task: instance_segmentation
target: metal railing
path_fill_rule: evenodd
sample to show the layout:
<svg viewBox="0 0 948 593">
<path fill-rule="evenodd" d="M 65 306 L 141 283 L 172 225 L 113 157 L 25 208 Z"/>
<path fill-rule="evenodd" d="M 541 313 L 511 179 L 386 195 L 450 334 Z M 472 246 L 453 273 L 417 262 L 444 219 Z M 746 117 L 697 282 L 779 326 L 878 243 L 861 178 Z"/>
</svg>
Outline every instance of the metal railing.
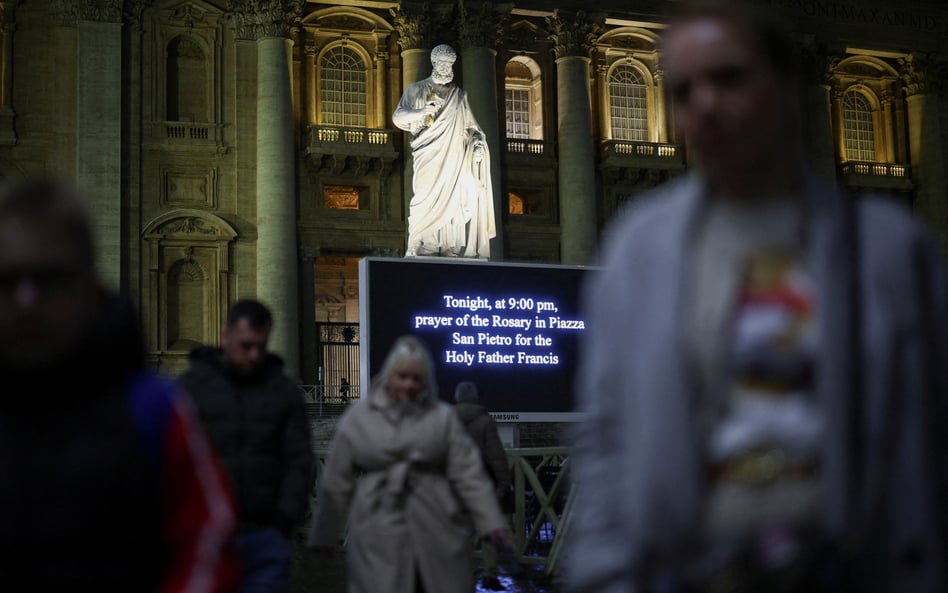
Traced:
<svg viewBox="0 0 948 593">
<path fill-rule="evenodd" d="M 298 385 L 304 397 L 304 401 L 310 409 L 313 405 L 323 404 L 347 404 L 359 399 L 360 395 L 360 384 L 324 384 L 322 385 Z"/>
<path fill-rule="evenodd" d="M 542 568 L 544 575 L 551 576 L 558 570 L 563 554 L 563 544 L 569 526 L 574 497 L 570 482 L 568 449 L 564 447 L 506 449 L 511 470 L 515 496 L 514 512 L 510 517 L 514 548 L 519 561 L 523 564 Z M 316 490 L 324 468 L 328 451 L 316 450 L 316 477 L 312 504 L 316 504 Z"/>
</svg>

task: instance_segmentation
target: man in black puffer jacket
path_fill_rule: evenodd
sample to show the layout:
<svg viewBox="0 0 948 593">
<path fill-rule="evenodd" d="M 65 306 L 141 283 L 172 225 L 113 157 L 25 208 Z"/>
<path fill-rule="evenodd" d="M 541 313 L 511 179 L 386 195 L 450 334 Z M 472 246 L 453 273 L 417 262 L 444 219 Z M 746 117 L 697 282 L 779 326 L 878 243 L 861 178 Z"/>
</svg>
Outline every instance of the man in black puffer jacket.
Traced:
<svg viewBox="0 0 948 593">
<path fill-rule="evenodd" d="M 258 301 L 242 300 L 232 306 L 220 337 L 220 348 L 204 347 L 195 350 L 190 354 L 191 368 L 181 377 L 184 390 L 192 397 L 206 431 L 233 483 L 238 503 L 238 547 L 242 572 L 242 592 L 287 592 L 291 554 L 289 536 L 294 526 L 304 518 L 308 504 L 313 464 L 308 425 L 301 393 L 296 384 L 284 374 L 282 360 L 265 350 L 273 322 L 270 311 Z"/>
</svg>

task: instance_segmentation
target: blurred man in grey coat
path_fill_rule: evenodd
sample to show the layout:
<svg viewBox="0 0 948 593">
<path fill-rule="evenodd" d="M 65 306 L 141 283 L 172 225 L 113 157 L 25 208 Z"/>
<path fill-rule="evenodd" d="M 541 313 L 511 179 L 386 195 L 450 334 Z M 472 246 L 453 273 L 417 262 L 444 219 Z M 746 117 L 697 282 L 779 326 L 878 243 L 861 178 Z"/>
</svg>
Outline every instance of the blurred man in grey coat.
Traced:
<svg viewBox="0 0 948 593">
<path fill-rule="evenodd" d="M 795 49 L 780 27 L 760 15 L 720 2 L 695 6 L 673 20 L 664 37 L 664 70 L 676 120 L 697 164 L 691 174 L 636 200 L 612 227 L 602 251 L 604 269 L 586 286 L 583 303 L 591 326 L 583 342 L 576 394 L 589 420 L 577 431 L 572 468 L 579 489 L 567 563 L 568 591 L 590 593 L 741 591 L 944 592 L 942 515 L 946 497 L 936 477 L 945 470 L 932 433 L 945 405 L 948 313 L 945 266 L 934 243 L 918 222 L 894 203 L 865 196 L 854 203 L 812 177 L 803 164 Z"/>
</svg>

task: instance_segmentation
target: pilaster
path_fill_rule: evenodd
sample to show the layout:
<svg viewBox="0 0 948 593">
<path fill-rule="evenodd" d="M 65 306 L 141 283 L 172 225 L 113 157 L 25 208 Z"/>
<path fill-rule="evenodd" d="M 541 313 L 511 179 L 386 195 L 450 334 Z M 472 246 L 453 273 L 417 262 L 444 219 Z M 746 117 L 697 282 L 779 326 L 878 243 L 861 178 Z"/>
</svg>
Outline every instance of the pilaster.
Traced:
<svg viewBox="0 0 948 593">
<path fill-rule="evenodd" d="M 317 339 L 315 323 L 315 270 L 316 260 L 319 255 L 319 249 L 311 247 L 300 247 L 299 256 L 300 300 L 301 304 L 299 321 L 301 342 L 300 346 L 301 360 L 300 378 L 304 384 L 311 385 L 317 383 L 317 351 L 316 346 Z"/>
<path fill-rule="evenodd" d="M 13 146 L 17 141 L 15 126 L 16 114 L 12 106 L 13 76 L 13 37 L 16 29 L 15 12 L 15 2 L 0 2 L 0 50 L 2 54 L 0 58 L 0 97 L 0 145 Z"/>
<path fill-rule="evenodd" d="M 314 125 L 317 121 L 316 88 L 317 82 L 315 64 L 316 48 L 307 38 L 303 50 L 303 69 L 301 78 L 302 90 L 303 110 L 304 126 Z"/>
<path fill-rule="evenodd" d="M 124 248 L 122 238 L 123 204 L 121 190 L 122 158 L 122 4 L 120 0 L 81 0 L 77 6 L 77 82 L 76 179 L 78 187 L 89 197 L 96 236 L 98 269 L 102 282 L 114 289 L 123 288 L 123 269 L 127 269 L 128 249 Z"/>
<path fill-rule="evenodd" d="M 653 74 L 653 78 L 655 83 L 655 102 L 656 116 L 655 121 L 657 122 L 656 137 L 658 143 L 665 143 L 669 142 L 668 130 L 669 126 L 666 120 L 666 106 L 664 84 L 664 71 L 660 68 L 656 68 Z"/>
</svg>

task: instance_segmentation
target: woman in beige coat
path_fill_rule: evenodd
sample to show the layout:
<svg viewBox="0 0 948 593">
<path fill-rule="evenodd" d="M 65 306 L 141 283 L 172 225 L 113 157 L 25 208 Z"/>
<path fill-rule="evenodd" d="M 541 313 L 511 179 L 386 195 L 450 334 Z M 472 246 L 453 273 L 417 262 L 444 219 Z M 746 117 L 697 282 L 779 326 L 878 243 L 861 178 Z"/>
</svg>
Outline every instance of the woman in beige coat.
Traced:
<svg viewBox="0 0 948 593">
<path fill-rule="evenodd" d="M 326 466 L 319 483 L 318 502 L 308 545 L 324 552 L 333 548 L 348 517 L 347 567 L 348 593 L 471 593 L 474 589 L 471 549 L 471 524 L 497 544 L 510 546 L 506 524 L 476 448 L 460 422 L 453 408 L 437 398 L 432 358 L 423 343 L 410 335 L 397 339 L 367 397 L 348 411 L 339 423 Z"/>
</svg>

